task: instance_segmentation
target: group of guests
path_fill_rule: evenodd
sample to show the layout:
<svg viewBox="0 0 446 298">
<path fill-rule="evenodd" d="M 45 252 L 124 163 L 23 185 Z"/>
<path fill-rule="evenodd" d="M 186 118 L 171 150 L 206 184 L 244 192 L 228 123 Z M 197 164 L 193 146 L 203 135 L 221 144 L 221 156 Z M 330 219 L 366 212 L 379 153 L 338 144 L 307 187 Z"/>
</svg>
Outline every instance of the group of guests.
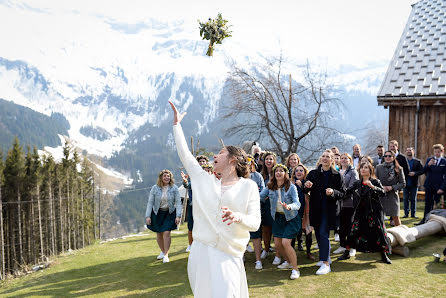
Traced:
<svg viewBox="0 0 446 298">
<path fill-rule="evenodd" d="M 257 185 L 260 199 L 261 224 L 257 231 L 250 231 L 250 238 L 253 244 L 256 261 L 255 269 L 263 269 L 262 262 L 271 254 L 275 254 L 272 263 L 280 269 L 291 269 L 291 280 L 300 277 L 295 247 L 297 241 L 297 250 L 304 251 L 303 244 L 305 239 L 307 259 L 316 259 L 311 252 L 312 234 L 314 230 L 319 251 L 319 258 L 317 274 L 322 275 L 330 272 L 331 257 L 330 231 L 335 231 L 335 240 L 340 241 L 340 247 L 333 253 L 342 255 L 337 259 L 345 260 L 355 255 L 357 250 L 364 252 L 380 252 L 383 262 L 391 264 L 389 257 L 391 246 L 386 232 L 385 217 L 390 217 L 392 225 L 400 225 L 400 204 L 399 191 L 404 190 L 404 217 L 416 217 L 416 198 L 418 187 L 418 176 L 426 174 L 425 188 L 426 194 L 425 215 L 433 209 L 434 201 L 438 201 L 446 188 L 446 160 L 443 156 L 444 148 L 441 144 L 433 145 L 434 157 L 428 158 L 424 166 L 414 156 L 414 148 L 407 148 L 405 156 L 398 150 L 398 141 L 392 140 L 387 151 L 382 145 L 377 146 L 377 155 L 373 157 L 362 155 L 360 144 L 353 145 L 353 154 L 341 153 L 334 147 L 323 152 L 314 169 L 310 171 L 301 161 L 296 153 L 290 154 L 282 163 L 278 163 L 276 154 L 270 151 L 262 152 L 258 145 L 252 146 L 250 154 L 246 155 L 250 179 Z M 162 170 L 156 183 L 150 191 L 146 212 L 146 223 L 148 228 L 157 233 L 157 241 L 161 251 L 158 259 L 169 262 L 168 253 L 171 241 L 170 232 L 179 224 L 183 209 L 178 189 L 169 170 Z M 195 182 L 182 172 L 183 185 L 188 190 L 187 215 L 189 244 L 186 251 L 190 252 L 193 241 L 194 221 L 192 184 Z M 195 160 L 209 174 L 218 176 L 206 155 L 198 155 Z M 275 250 L 270 249 L 273 239 Z M 420 223 L 424 223 L 424 217 Z"/>
</svg>

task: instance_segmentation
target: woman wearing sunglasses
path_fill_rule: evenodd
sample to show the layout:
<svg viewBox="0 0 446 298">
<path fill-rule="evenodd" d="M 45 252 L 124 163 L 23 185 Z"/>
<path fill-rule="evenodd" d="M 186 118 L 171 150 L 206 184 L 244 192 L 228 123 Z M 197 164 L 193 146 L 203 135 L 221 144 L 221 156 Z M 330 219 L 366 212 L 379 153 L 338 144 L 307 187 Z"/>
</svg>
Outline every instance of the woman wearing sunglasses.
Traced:
<svg viewBox="0 0 446 298">
<path fill-rule="evenodd" d="M 395 154 L 391 151 L 386 151 L 384 154 L 384 163 L 377 166 L 376 171 L 376 176 L 381 182 L 383 186 L 385 193 L 381 198 L 381 202 L 386 216 L 392 216 L 395 226 L 401 225 L 399 214 L 400 214 L 400 204 L 399 191 L 403 189 L 406 185 L 404 173 L 402 168 L 399 164 L 395 158 Z"/>
</svg>

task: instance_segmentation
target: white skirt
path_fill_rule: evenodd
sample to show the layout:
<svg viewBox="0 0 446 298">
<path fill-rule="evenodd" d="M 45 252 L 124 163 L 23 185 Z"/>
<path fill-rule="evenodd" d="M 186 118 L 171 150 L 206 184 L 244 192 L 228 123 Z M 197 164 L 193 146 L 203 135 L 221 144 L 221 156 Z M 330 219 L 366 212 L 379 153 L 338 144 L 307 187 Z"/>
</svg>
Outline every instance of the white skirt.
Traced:
<svg viewBox="0 0 446 298">
<path fill-rule="evenodd" d="M 198 241 L 194 240 L 192 244 L 191 250 L 188 261 L 188 275 L 190 284 L 194 297 L 217 298 L 238 297 L 242 298 L 249 297 L 245 268 L 242 258 L 229 255 L 215 248 L 206 245 Z"/>
</svg>

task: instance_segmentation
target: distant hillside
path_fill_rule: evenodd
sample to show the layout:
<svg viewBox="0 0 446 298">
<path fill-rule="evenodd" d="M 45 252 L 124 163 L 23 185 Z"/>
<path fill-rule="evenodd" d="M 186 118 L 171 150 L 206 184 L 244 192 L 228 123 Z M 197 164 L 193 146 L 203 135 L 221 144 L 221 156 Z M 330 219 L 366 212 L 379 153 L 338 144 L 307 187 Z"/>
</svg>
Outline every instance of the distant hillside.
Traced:
<svg viewBox="0 0 446 298">
<path fill-rule="evenodd" d="M 6 153 L 15 136 L 19 138 L 20 143 L 26 148 L 26 145 L 35 146 L 39 148 L 46 146 L 56 147 L 62 144 L 57 134 L 68 135 L 68 130 L 70 126 L 66 118 L 61 113 L 53 113 L 49 116 L 43 114 L 32 110 L 32 109 L 18 105 L 10 101 L 0 99 L 0 148 Z"/>
</svg>

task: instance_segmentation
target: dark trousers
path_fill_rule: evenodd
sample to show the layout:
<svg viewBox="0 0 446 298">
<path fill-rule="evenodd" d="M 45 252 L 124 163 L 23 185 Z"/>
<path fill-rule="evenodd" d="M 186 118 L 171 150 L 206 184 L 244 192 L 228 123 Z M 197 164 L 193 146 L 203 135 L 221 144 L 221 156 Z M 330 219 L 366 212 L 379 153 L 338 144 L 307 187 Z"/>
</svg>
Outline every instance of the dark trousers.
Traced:
<svg viewBox="0 0 446 298">
<path fill-rule="evenodd" d="M 354 213 L 354 209 L 352 206 L 351 208 L 347 207 L 346 208 L 342 208 L 340 212 L 340 231 L 339 235 L 340 237 L 340 246 L 345 248 L 347 244 L 347 237 L 349 234 L 351 230 L 352 226 L 352 218 Z"/>
<path fill-rule="evenodd" d="M 312 237 L 312 232 L 308 234 L 305 234 L 303 231 L 303 229 L 301 229 L 297 236 L 298 244 L 302 244 L 303 240 L 302 237 L 304 233 L 305 235 L 306 250 L 307 254 L 310 253 L 311 253 Z"/>
<path fill-rule="evenodd" d="M 320 225 L 314 227 L 315 229 L 315 233 L 317 241 L 319 248 L 319 257 L 321 261 L 328 261 L 330 250 L 329 231 L 328 224 L 326 216 L 322 216 L 321 220 Z"/>
<path fill-rule="evenodd" d="M 404 211 L 405 216 L 408 216 L 410 211 L 412 217 L 415 216 L 416 211 L 417 193 L 418 187 L 416 186 L 406 186 L 403 190 Z"/>
<path fill-rule="evenodd" d="M 437 203 L 439 201 L 440 197 L 441 196 L 437 194 L 437 189 L 427 188 L 425 190 L 425 202 L 424 219 L 425 219 L 427 214 L 431 211 L 433 210 L 434 203 L 434 199 Z"/>
</svg>

